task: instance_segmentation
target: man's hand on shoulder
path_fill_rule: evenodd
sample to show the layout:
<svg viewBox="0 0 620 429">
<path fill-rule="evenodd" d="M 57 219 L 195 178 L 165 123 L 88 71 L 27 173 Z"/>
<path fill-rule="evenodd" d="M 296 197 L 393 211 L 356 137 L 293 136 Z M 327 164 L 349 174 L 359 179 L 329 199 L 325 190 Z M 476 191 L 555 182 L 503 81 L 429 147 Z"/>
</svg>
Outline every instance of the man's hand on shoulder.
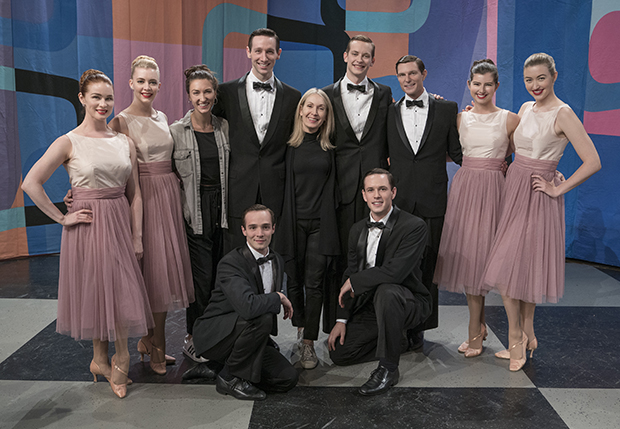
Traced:
<svg viewBox="0 0 620 429">
<path fill-rule="evenodd" d="M 280 297 L 280 299 L 284 312 L 284 320 L 292 318 L 293 313 L 293 309 L 292 305 L 290 301 L 283 293 L 279 292 L 277 292 Z"/>
<path fill-rule="evenodd" d="M 336 322 L 336 323 L 330 333 L 328 339 L 328 351 L 334 351 L 336 342 L 340 337 L 340 345 L 344 344 L 346 332 L 346 324 L 342 322 Z"/>
</svg>

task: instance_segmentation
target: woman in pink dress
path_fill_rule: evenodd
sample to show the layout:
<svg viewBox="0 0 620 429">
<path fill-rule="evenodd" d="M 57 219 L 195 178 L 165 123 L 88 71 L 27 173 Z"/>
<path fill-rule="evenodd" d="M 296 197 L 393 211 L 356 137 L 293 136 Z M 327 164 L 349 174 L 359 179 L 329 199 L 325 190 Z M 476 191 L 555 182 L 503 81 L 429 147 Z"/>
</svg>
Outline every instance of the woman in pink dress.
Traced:
<svg viewBox="0 0 620 429">
<path fill-rule="evenodd" d="M 158 65 L 152 57 L 139 56 L 132 62 L 130 86 L 133 91 L 133 100 L 130 106 L 117 115 L 110 123 L 111 128 L 130 137 L 136 146 L 141 190 L 144 208 L 143 233 L 144 256 L 142 262 L 142 271 L 156 327 L 139 341 L 138 350 L 144 360 L 144 354 L 150 355 L 150 365 L 154 372 L 161 375 L 166 374 L 166 364 L 174 364 L 175 358 L 166 355 L 165 322 L 168 311 L 185 308 L 195 299 L 186 234 L 184 229 L 179 180 L 172 171 L 172 161 L 173 141 L 165 114 L 152 108 L 161 85 Z"/>
<path fill-rule="evenodd" d="M 88 70 L 81 76 L 79 99 L 85 110 L 84 120 L 77 128 L 55 140 L 43 156 L 32 168 L 24 180 L 22 188 L 39 208 L 53 220 L 63 225 L 60 259 L 57 332 L 70 335 L 77 340 L 93 339 L 93 358 L 89 368 L 95 379 L 100 374 L 107 378 L 115 394 L 122 399 L 126 394 L 130 357 L 127 345 L 128 337 L 143 336 L 154 325 L 144 283 L 137 260 L 142 256 L 142 204 L 134 144 L 129 138 L 111 129 L 106 122 L 114 107 L 113 85 L 109 78 L 98 70 Z M 74 201 L 68 213 L 64 216 L 50 200 L 42 186 L 62 163 L 70 176 Z M 108 343 L 115 342 L 116 353 L 108 364 Z"/>
<path fill-rule="evenodd" d="M 452 181 L 434 278 L 440 289 L 460 293 L 466 293 L 470 316 L 469 323 L 469 339 L 457 349 L 467 357 L 479 356 L 482 351 L 482 343 L 488 334 L 484 319 L 484 297 L 487 291 L 482 289 L 482 277 L 499 219 L 500 198 L 504 185 L 503 163 L 508 153 L 512 136 L 519 122 L 519 116 L 494 105 L 493 97 L 499 85 L 497 68 L 490 59 L 473 62 L 467 84 L 474 102 L 473 109 L 458 114 L 457 123 L 463 154 L 463 164 Z"/>
<path fill-rule="evenodd" d="M 554 84 L 558 76 L 553 58 L 546 53 L 532 54 L 524 63 L 524 80 L 526 88 L 535 100 L 524 103 L 519 112 L 520 122 L 514 134 L 515 160 L 508 169 L 505 191 L 502 201 L 501 216 L 484 277 L 485 289 L 497 289 L 502 295 L 509 325 L 509 354 L 511 371 L 519 371 L 526 362 L 526 349 L 532 352 L 538 346 L 533 323 L 536 303 L 557 302 L 563 294 L 564 288 L 565 258 L 564 194 L 583 182 L 600 169 L 600 160 L 595 147 L 575 113 L 554 94 Z M 569 140 L 582 161 L 581 166 L 565 181 L 556 171 L 556 167 Z"/>
</svg>

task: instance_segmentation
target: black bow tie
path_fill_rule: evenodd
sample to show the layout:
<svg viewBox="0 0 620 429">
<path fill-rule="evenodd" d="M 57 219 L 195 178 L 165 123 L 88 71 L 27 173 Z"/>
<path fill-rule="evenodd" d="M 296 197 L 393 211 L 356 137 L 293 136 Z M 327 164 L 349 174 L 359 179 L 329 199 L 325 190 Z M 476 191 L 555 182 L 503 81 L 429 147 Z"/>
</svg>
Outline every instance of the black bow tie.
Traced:
<svg viewBox="0 0 620 429">
<path fill-rule="evenodd" d="M 347 89 L 350 91 L 356 90 L 361 92 L 364 93 L 366 92 L 366 86 L 362 84 L 358 85 L 356 85 L 348 83 L 347 85 Z"/>
<path fill-rule="evenodd" d="M 413 106 L 416 106 L 421 108 L 424 107 L 423 101 L 421 100 L 406 100 L 406 107 L 409 108 Z"/>
<path fill-rule="evenodd" d="M 256 90 L 261 90 L 271 91 L 272 89 L 272 88 L 271 84 L 267 83 L 257 82 L 253 82 L 253 89 Z"/>
<path fill-rule="evenodd" d="M 257 262 L 259 266 L 275 258 L 275 254 L 271 252 L 267 255 L 268 256 L 258 258 L 257 261 Z"/>
<path fill-rule="evenodd" d="M 375 227 L 380 229 L 384 229 L 385 228 L 385 224 L 382 222 L 375 222 L 367 221 L 366 223 L 368 228 L 372 228 Z"/>
</svg>

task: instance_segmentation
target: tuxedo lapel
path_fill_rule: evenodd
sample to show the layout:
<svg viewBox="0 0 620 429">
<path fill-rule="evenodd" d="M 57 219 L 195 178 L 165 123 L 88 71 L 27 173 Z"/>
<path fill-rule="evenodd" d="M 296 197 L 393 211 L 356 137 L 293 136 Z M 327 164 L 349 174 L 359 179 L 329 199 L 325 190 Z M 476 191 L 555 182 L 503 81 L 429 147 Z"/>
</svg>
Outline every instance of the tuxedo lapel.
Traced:
<svg viewBox="0 0 620 429">
<path fill-rule="evenodd" d="M 256 260 L 250 251 L 247 245 L 241 247 L 241 252 L 249 266 L 250 270 L 254 277 L 257 285 L 258 293 L 264 293 L 264 287 L 258 264 Z"/>
<path fill-rule="evenodd" d="M 378 85 L 369 79 L 368 80 L 369 84 L 373 86 L 373 98 L 368 116 L 366 121 L 361 140 L 363 141 L 364 138 L 370 130 L 376 116 L 378 110 L 380 97 L 380 89 Z"/>
<path fill-rule="evenodd" d="M 349 136 L 349 137 L 355 141 L 357 141 L 357 138 L 349 122 L 343 103 L 340 89 L 341 79 L 337 80 L 333 85 L 334 109 L 336 112 L 340 125 L 345 131 Z"/>
<path fill-rule="evenodd" d="M 246 81 L 248 74 L 240 78 L 238 82 L 237 90 L 240 110 L 242 118 L 242 122 L 246 124 L 246 125 L 250 131 L 250 135 L 251 139 L 256 145 L 260 145 L 255 129 L 252 118 L 247 97 L 246 88 Z"/>
<path fill-rule="evenodd" d="M 279 259 L 280 258 L 276 257 L 272 260 L 272 271 L 273 287 L 273 291 L 281 291 L 282 287 L 282 282 L 283 270 L 279 269 Z M 271 248 L 270 251 L 271 253 Z"/>
<path fill-rule="evenodd" d="M 282 84 L 280 80 L 274 77 L 275 84 L 275 88 L 276 94 L 273 108 L 268 128 L 264 139 L 261 148 L 268 144 L 276 129 L 278 125 L 283 103 L 284 95 L 284 89 Z"/>
<path fill-rule="evenodd" d="M 358 273 L 365 269 L 366 259 L 366 251 L 368 235 L 369 232 L 367 227 L 364 225 L 360 234 L 357 245 L 356 249 L 357 259 L 357 265 Z"/>
<path fill-rule="evenodd" d="M 393 228 L 397 221 L 400 213 L 400 209 L 393 205 L 393 210 L 384 229 L 383 229 L 381 237 L 379 243 L 376 256 L 376 266 L 381 266 L 384 258 L 386 247 L 393 229 Z"/>
<path fill-rule="evenodd" d="M 412 148 L 405 131 L 402 118 L 401 111 L 401 106 L 405 99 L 404 97 L 391 107 L 394 109 L 396 125 L 401 141 L 409 151 L 413 155 L 415 155 Z"/>
<path fill-rule="evenodd" d="M 432 127 L 434 116 L 436 104 L 434 98 L 429 93 L 429 104 L 428 109 L 429 109 L 424 131 L 418 150 L 418 154 L 426 142 Z"/>
</svg>

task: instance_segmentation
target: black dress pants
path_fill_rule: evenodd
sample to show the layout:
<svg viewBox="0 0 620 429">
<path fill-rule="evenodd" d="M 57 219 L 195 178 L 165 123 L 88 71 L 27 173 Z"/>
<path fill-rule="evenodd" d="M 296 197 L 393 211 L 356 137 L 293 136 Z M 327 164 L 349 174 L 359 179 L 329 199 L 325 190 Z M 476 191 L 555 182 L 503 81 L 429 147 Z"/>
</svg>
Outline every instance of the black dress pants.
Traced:
<svg viewBox="0 0 620 429">
<path fill-rule="evenodd" d="M 274 315 L 269 313 L 250 320 L 238 319 L 232 332 L 216 345 L 201 354 L 201 356 L 220 363 L 226 365 L 231 375 L 249 381 L 262 390 L 269 392 L 285 392 L 296 386 L 298 379 L 298 373 L 286 358 L 273 347 L 272 343 L 268 341 L 274 322 Z"/>
<path fill-rule="evenodd" d="M 429 303 L 416 297 L 410 290 L 401 285 L 389 284 L 381 284 L 376 290 L 373 300 L 368 302 L 364 307 L 350 317 L 347 323 L 344 345 L 337 341 L 335 350 L 330 352 L 330 357 L 336 365 L 350 365 L 380 359 L 384 359 L 398 366 L 400 356 L 407 348 L 408 343 L 404 334 L 405 330 L 416 327 L 428 317 L 431 311 Z"/>
</svg>

